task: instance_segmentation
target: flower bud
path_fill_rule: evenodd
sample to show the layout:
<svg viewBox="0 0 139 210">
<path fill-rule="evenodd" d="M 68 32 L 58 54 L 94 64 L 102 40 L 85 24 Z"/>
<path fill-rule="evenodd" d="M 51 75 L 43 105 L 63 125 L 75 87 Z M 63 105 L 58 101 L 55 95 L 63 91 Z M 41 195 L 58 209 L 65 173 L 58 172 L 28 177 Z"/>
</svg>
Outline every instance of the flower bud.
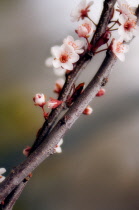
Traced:
<svg viewBox="0 0 139 210">
<path fill-rule="evenodd" d="M 56 146 L 54 150 L 54 153 L 61 153 L 62 151 L 61 145 L 63 144 L 63 139 L 61 138 L 59 142 Z"/>
<path fill-rule="evenodd" d="M 45 95 L 43 94 L 37 93 L 39 94 L 36 94 L 34 98 L 33 99 L 34 103 L 35 101 L 35 105 L 42 107 L 44 106 L 46 102 L 45 101 Z"/>
<path fill-rule="evenodd" d="M 30 146 L 25 146 L 27 147 L 23 150 L 23 153 L 27 158 L 30 152 L 31 148 Z"/>
<path fill-rule="evenodd" d="M 105 95 L 105 91 L 106 93 L 105 89 L 101 88 L 96 95 L 98 97 Z"/>
<path fill-rule="evenodd" d="M 91 115 L 93 111 L 92 107 L 88 105 L 84 111 L 83 112 L 84 115 Z"/>
</svg>

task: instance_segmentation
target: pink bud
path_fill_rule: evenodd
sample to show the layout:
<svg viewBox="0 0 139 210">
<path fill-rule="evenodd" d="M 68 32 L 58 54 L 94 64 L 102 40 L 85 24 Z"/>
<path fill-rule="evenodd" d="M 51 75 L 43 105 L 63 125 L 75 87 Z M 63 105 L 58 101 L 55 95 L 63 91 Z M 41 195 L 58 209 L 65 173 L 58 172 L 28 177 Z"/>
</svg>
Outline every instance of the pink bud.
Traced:
<svg viewBox="0 0 139 210">
<path fill-rule="evenodd" d="M 45 95 L 43 94 L 36 94 L 34 98 L 33 99 L 34 103 L 35 101 L 35 105 L 42 107 L 44 106 L 46 102 L 45 101 Z"/>
<path fill-rule="evenodd" d="M 27 157 L 29 155 L 31 148 L 30 146 L 25 146 L 27 147 L 23 150 L 23 154 Z"/>
<path fill-rule="evenodd" d="M 93 111 L 92 107 L 88 105 L 84 111 L 83 110 L 83 114 L 87 115 L 91 115 Z"/>
<path fill-rule="evenodd" d="M 105 91 L 106 93 L 105 89 L 101 88 L 96 95 L 98 97 L 105 95 Z"/>
<path fill-rule="evenodd" d="M 62 105 L 63 101 L 55 100 L 57 99 L 50 98 L 50 99 L 47 103 L 48 108 L 53 108 L 51 109 L 57 108 L 61 103 Z"/>
</svg>

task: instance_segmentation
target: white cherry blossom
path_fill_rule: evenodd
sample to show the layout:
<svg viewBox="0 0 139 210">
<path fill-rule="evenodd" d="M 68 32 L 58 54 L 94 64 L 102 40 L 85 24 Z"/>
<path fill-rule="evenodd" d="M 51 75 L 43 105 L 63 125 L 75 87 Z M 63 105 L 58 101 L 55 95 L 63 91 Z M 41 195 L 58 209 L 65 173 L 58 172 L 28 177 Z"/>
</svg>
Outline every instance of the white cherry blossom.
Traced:
<svg viewBox="0 0 139 210">
<path fill-rule="evenodd" d="M 120 59 L 118 60 L 125 61 L 125 57 L 124 53 L 127 53 L 129 50 L 129 46 L 125 44 L 124 45 L 121 39 L 117 40 L 114 40 L 112 46 L 112 50 L 115 55 Z"/>
<path fill-rule="evenodd" d="M 88 3 L 87 4 L 86 0 L 82 0 L 77 6 L 74 10 L 73 8 L 73 12 L 72 10 L 70 17 L 71 15 L 71 20 L 72 22 L 79 21 L 81 19 L 83 19 L 88 16 L 88 12 L 90 11 L 90 8 L 93 3 L 93 1 L 91 1 Z"/>
<path fill-rule="evenodd" d="M 63 144 L 63 139 L 61 138 L 59 142 L 56 146 L 54 150 L 55 153 L 61 153 L 62 151 L 61 145 Z"/>
<path fill-rule="evenodd" d="M 79 24 L 77 31 L 76 29 L 76 33 L 77 33 L 79 37 L 83 37 L 86 38 L 90 37 L 91 34 L 92 36 L 93 30 L 93 23 L 89 20 L 88 19 L 84 20 L 84 21 L 80 26 Z"/>
<path fill-rule="evenodd" d="M 67 44 L 73 47 L 73 48 L 77 54 L 80 54 L 84 52 L 84 49 L 81 49 L 85 46 L 85 42 L 82 40 L 73 40 L 75 39 L 71 36 L 68 36 L 68 37 L 64 39 L 63 43 L 66 44 Z"/>
<path fill-rule="evenodd" d="M 4 168 L 0 168 L 0 184 L 3 180 L 4 182 L 5 176 L 2 176 L 2 173 L 3 175 L 6 171 L 6 169 Z"/>
<path fill-rule="evenodd" d="M 58 76 L 64 76 L 66 72 L 67 71 L 63 68 L 53 68 L 54 72 L 55 75 Z M 45 65 L 48 67 L 53 67 L 53 63 L 54 57 L 50 57 L 45 60 Z"/>
<path fill-rule="evenodd" d="M 63 45 L 59 47 L 60 46 L 55 46 L 51 48 L 51 51 L 54 56 L 53 62 L 53 66 L 56 68 L 61 68 L 61 67 L 67 70 L 73 70 L 73 63 L 77 62 L 79 59 L 79 55 L 74 51 L 73 47 L 66 44 L 63 44 Z"/>
<path fill-rule="evenodd" d="M 126 16 L 124 16 L 120 15 L 119 20 L 119 21 L 121 25 L 119 27 L 118 32 L 122 39 L 127 42 L 131 40 L 133 37 L 134 36 L 137 34 L 137 28 L 138 28 L 136 24 L 136 21 L 134 19 L 130 19 Z"/>
<path fill-rule="evenodd" d="M 127 2 L 126 0 L 117 0 L 118 5 L 118 9 L 121 14 L 128 17 L 130 19 L 137 20 L 137 17 L 135 15 L 135 8 L 131 7 L 130 6 Z"/>
<path fill-rule="evenodd" d="M 37 93 L 33 99 L 34 103 L 35 101 L 35 105 L 40 106 L 41 106 L 41 107 L 45 105 L 46 101 L 45 103 L 45 98 L 46 98 L 44 94 L 40 93 L 39 93 L 38 94 Z"/>
</svg>

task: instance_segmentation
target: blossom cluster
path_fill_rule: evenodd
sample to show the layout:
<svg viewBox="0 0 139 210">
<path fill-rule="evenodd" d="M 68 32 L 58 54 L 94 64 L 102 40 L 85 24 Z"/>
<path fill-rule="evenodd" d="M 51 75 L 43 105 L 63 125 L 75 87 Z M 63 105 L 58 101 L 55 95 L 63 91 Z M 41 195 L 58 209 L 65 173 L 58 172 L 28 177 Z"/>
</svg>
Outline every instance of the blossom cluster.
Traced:
<svg viewBox="0 0 139 210">
<path fill-rule="evenodd" d="M 100 37 L 94 47 L 91 41 L 94 33 L 97 26 L 94 22 L 89 15 L 93 1 L 87 2 L 87 0 L 82 0 L 74 9 L 71 13 L 71 22 L 80 22 L 75 31 L 78 36 L 77 40 L 69 35 L 65 38 L 60 46 L 56 45 L 56 46 L 51 47 L 51 57 L 47 58 L 45 62 L 46 66 L 53 67 L 54 71 L 57 76 L 62 76 L 67 74 L 74 70 L 74 67 L 78 61 L 87 51 L 91 51 L 95 55 L 100 52 L 109 49 L 122 61 L 126 60 L 125 59 L 125 53 L 129 51 L 129 46 L 124 42 L 129 42 L 137 33 L 138 28 L 137 25 L 137 18 L 135 14 L 135 9 L 131 7 L 127 4 L 126 0 L 118 0 L 114 10 L 113 15 L 104 34 Z M 36 94 L 34 98 L 35 105 L 41 107 L 43 111 L 44 118 L 46 119 L 49 117 L 49 113 L 44 110 L 45 104 L 49 108 L 54 109 L 64 103 L 63 107 L 64 106 L 70 107 L 74 102 L 79 95 L 83 92 L 84 82 L 75 87 L 71 90 L 71 94 L 67 98 L 67 100 L 63 102 L 53 98 L 51 98 L 46 102 L 46 96 L 42 93 Z M 65 83 L 65 81 L 62 77 L 55 81 L 54 93 L 60 94 Z M 83 112 L 84 115 L 88 115 L 92 114 L 93 110 L 89 104 Z M 61 139 L 58 145 L 56 145 L 54 152 L 61 152 L 61 144 L 63 143 L 63 139 Z M 96 97 L 104 96 L 105 92 L 105 88 L 101 88 L 96 95 Z M 112 31 L 118 30 L 119 38 L 117 39 L 112 36 Z M 27 156 L 30 150 L 30 147 L 28 147 L 22 152 Z M 103 47 L 103 45 L 107 45 L 107 49 L 102 49 L 98 52 L 98 48 Z M 114 20 L 117 13 L 118 19 Z M 116 26 L 119 28 L 114 28 Z"/>
<path fill-rule="evenodd" d="M 56 74 L 59 75 L 65 74 L 65 72 L 73 70 L 74 66 L 75 63 L 79 60 L 80 56 L 84 51 L 86 48 L 88 40 L 89 37 L 93 34 L 94 30 L 94 26 L 93 22 L 89 19 L 88 13 L 90 12 L 90 8 L 93 3 L 92 1 L 87 4 L 86 0 L 82 0 L 78 6 L 71 12 L 71 19 L 73 22 L 78 21 L 82 19 L 83 20 L 82 22 L 75 31 L 78 35 L 80 39 L 76 40 L 71 36 L 70 35 L 65 38 L 61 46 L 55 46 L 51 48 L 51 52 L 52 56 L 47 59 L 46 58 L 45 64 L 50 67 L 53 66 Z M 81 38 L 85 38 L 86 39 L 81 39 Z M 87 43 L 86 41 L 87 39 Z"/>
<path fill-rule="evenodd" d="M 119 0 L 117 1 L 118 5 L 116 11 L 119 12 L 119 18 L 117 21 L 118 26 L 119 24 L 118 33 L 120 36 L 118 40 L 115 39 L 113 42 L 112 49 L 114 53 L 121 61 L 125 61 L 125 57 L 124 53 L 125 53 L 129 51 L 129 47 L 126 43 L 125 45 L 124 42 L 129 42 L 133 37 L 137 35 L 138 28 L 137 23 L 137 18 L 135 14 L 135 8 L 130 7 L 127 3 L 126 0 Z"/>
<path fill-rule="evenodd" d="M 52 57 L 48 58 L 45 63 L 48 67 L 53 66 L 54 70 L 57 75 L 62 75 L 69 71 L 74 70 L 74 64 L 79 60 L 80 56 L 86 49 L 90 49 L 89 42 L 88 38 L 92 36 L 95 29 L 96 25 L 93 20 L 89 17 L 89 13 L 92 5 L 93 5 L 93 1 L 87 2 L 87 0 L 82 0 L 74 9 L 71 13 L 71 21 L 76 22 L 83 21 L 79 25 L 75 31 L 77 33 L 79 38 L 83 38 L 85 39 L 74 40 L 73 36 L 69 36 L 63 40 L 62 46 L 55 46 L 51 48 Z M 118 0 L 115 8 L 114 13 L 112 19 L 115 15 L 116 12 L 119 16 L 118 20 L 114 20 L 110 21 L 110 24 L 115 23 L 109 26 L 105 34 L 101 38 L 97 44 L 97 48 L 91 47 L 96 50 L 99 47 L 104 44 L 108 43 L 111 37 L 111 32 L 117 29 L 113 29 L 114 26 L 118 25 L 117 31 L 118 29 L 119 38 L 112 41 L 111 48 L 114 54 L 122 61 L 126 60 L 124 54 L 129 51 L 129 46 L 122 43 L 129 42 L 137 33 L 138 28 L 136 22 L 137 22 L 137 18 L 135 14 L 135 8 L 130 7 L 126 1 L 127 0 Z"/>
</svg>

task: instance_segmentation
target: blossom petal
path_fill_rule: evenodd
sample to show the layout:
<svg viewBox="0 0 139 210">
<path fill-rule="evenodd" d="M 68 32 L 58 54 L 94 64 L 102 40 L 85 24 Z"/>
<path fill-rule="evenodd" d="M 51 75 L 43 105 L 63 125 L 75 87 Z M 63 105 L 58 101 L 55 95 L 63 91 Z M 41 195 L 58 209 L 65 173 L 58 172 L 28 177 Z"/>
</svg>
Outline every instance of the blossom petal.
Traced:
<svg viewBox="0 0 139 210">
<path fill-rule="evenodd" d="M 54 57 L 58 58 L 56 57 L 59 57 L 60 51 L 60 46 L 54 46 L 52 47 L 51 48 L 51 53 Z"/>
<path fill-rule="evenodd" d="M 70 62 L 66 62 L 68 63 L 62 63 L 61 65 L 64 69 L 69 70 L 73 70 L 73 64 Z"/>
<path fill-rule="evenodd" d="M 0 168 L 0 175 L 6 172 L 6 169 L 4 168 Z"/>
<path fill-rule="evenodd" d="M 61 64 L 59 60 L 58 59 L 54 59 L 56 60 L 53 60 L 53 66 L 56 68 L 60 68 L 61 66 Z"/>
<path fill-rule="evenodd" d="M 60 76 L 66 75 L 65 74 L 66 70 L 62 68 L 54 68 L 54 71 L 55 75 Z"/>
<path fill-rule="evenodd" d="M 62 151 L 61 147 L 56 147 L 55 150 L 56 153 L 61 153 Z"/>
<path fill-rule="evenodd" d="M 50 57 L 45 60 L 45 65 L 48 67 L 52 67 L 53 65 L 53 57 Z"/>
</svg>

